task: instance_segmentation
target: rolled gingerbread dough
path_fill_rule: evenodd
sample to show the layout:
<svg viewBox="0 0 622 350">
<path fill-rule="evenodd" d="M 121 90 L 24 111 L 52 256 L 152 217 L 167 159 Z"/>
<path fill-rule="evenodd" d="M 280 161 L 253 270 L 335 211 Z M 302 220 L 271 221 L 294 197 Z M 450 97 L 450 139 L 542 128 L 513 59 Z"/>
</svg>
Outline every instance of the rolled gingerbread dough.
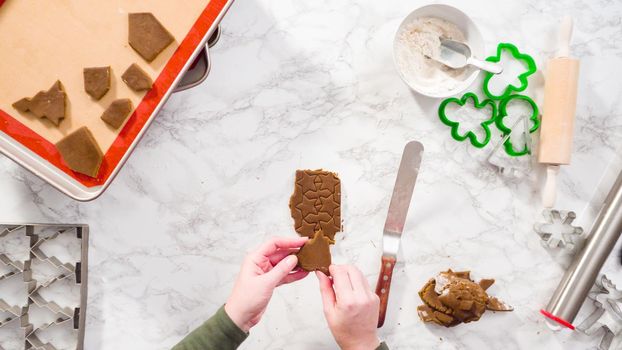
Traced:
<svg viewBox="0 0 622 350">
<path fill-rule="evenodd" d="M 97 67 L 85 68 L 83 69 L 84 85 L 85 90 L 90 96 L 96 100 L 99 100 L 109 91 L 111 83 L 111 69 L 108 65 L 107 67 Z"/>
<path fill-rule="evenodd" d="M 153 84 L 151 79 L 146 72 L 137 65 L 138 64 L 132 63 L 122 75 L 122 80 L 126 83 L 128 87 L 137 92 L 149 90 Z"/>
<path fill-rule="evenodd" d="M 81 127 L 58 142 L 56 146 L 66 164 L 74 171 L 93 177 L 97 177 L 103 158 L 103 154 L 91 132 L 87 127 Z"/>
<path fill-rule="evenodd" d="M 102 120 L 112 127 L 116 129 L 120 128 L 123 124 L 129 115 L 133 108 L 132 103 L 130 99 L 117 99 L 111 103 L 109 107 L 105 110 L 101 117 Z"/>
<path fill-rule="evenodd" d="M 173 36 L 156 18 L 152 13 L 131 13 L 128 15 L 129 29 L 128 42 L 133 49 L 148 62 L 152 61 L 169 45 L 175 40 Z"/>
</svg>

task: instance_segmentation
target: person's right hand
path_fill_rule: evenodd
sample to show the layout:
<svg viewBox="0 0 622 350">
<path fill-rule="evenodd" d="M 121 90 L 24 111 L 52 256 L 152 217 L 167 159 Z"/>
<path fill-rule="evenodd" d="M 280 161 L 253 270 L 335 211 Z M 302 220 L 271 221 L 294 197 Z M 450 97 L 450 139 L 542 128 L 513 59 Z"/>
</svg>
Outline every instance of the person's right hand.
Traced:
<svg viewBox="0 0 622 350">
<path fill-rule="evenodd" d="M 348 265 L 330 265 L 329 270 L 332 277 L 332 281 L 324 274 L 320 272 L 315 272 L 319 281 L 325 315 L 330 329 L 337 343 L 344 350 L 375 350 L 380 344 L 377 334 L 377 326 L 379 311 L 379 299 L 371 289 L 366 279 L 356 267 Z"/>
</svg>

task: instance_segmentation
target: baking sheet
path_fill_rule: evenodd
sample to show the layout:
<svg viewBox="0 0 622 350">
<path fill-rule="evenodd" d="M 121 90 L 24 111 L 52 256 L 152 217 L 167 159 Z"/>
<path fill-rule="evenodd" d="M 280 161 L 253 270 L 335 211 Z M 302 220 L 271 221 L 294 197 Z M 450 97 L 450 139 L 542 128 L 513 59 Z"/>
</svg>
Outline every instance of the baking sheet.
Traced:
<svg viewBox="0 0 622 350">
<path fill-rule="evenodd" d="M 100 1 L 71 0 L 48 2 L 29 0 L 0 0 L 0 78 L 0 129 L 89 188 L 103 184 L 124 155 L 161 100 L 224 6 L 224 0 L 190 0 L 179 2 L 160 0 L 140 1 L 136 0 Z M 64 165 L 53 145 L 64 136 L 82 126 L 87 126 L 93 133 L 106 157 L 96 180 L 74 173 Z M 152 12 L 177 40 L 149 64 L 127 44 L 127 16 L 128 12 Z M 40 119 L 28 113 L 23 114 L 15 110 L 10 104 L 23 97 L 30 97 L 40 90 L 47 90 L 55 80 L 61 80 L 68 96 L 68 110 L 66 119 L 57 127 L 44 119 Z M 104 66 L 112 66 L 112 89 L 99 101 L 94 101 L 84 92 L 82 71 L 83 67 Z M 130 98 L 136 109 L 123 128 L 114 131 L 99 119 L 104 109 L 116 98 Z M 138 63 L 154 79 L 154 88 L 145 94 L 132 92 L 119 77 L 131 63 Z"/>
</svg>

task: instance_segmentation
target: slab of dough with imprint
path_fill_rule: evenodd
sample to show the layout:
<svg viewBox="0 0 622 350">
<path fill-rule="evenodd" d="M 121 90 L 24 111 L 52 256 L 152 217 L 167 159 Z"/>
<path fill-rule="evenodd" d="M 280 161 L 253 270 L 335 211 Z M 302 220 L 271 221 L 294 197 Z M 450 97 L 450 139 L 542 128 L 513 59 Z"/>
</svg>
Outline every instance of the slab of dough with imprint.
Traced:
<svg viewBox="0 0 622 350">
<path fill-rule="evenodd" d="M 299 235 L 313 238 L 318 230 L 322 230 L 325 237 L 334 242 L 335 234 L 341 231 L 341 185 L 339 177 L 334 173 L 322 170 L 297 170 L 296 173 L 294 193 L 291 196 L 289 205 L 294 224 L 295 230 Z"/>
<path fill-rule="evenodd" d="M 309 237 L 309 241 L 303 246 L 297 255 L 299 260 L 298 265 L 305 271 L 320 271 L 328 275 L 331 261 L 330 245 L 335 243 L 335 234 L 341 231 L 341 182 L 336 173 L 322 170 L 296 170 L 294 191 L 290 199 L 289 206 L 291 215 L 294 220 L 294 228 L 299 235 Z"/>
</svg>

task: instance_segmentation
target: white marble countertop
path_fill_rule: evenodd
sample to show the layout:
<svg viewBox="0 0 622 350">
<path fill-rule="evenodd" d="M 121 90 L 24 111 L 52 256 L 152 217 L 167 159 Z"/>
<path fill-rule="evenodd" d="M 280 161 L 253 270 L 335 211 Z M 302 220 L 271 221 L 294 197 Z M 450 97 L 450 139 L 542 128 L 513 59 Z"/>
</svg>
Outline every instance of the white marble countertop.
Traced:
<svg viewBox="0 0 622 350">
<path fill-rule="evenodd" d="M 343 183 L 344 229 L 334 249 L 335 261 L 356 264 L 374 285 L 379 268 L 381 233 L 401 151 L 406 142 L 415 138 L 426 144 L 425 156 L 394 277 L 387 322 L 379 333 L 392 349 L 586 349 L 599 341 L 574 332 L 551 333 L 539 312 L 560 280 L 565 260 L 544 250 L 531 227 L 541 211 L 539 196 L 541 169 L 535 169 L 531 178 L 518 184 L 508 183 L 479 161 L 473 150 L 453 141 L 434 113 L 439 101 L 415 96 L 399 78 L 392 60 L 392 40 L 400 20 L 424 1 L 280 1 L 254 0 L 235 3 L 222 24 L 223 36 L 212 52 L 213 68 L 207 81 L 195 89 L 173 95 L 111 187 L 101 198 L 89 203 L 78 203 L 66 197 L 4 157 L 0 157 L 0 222 L 79 222 L 91 225 L 86 349 L 167 349 L 211 315 L 226 299 L 244 252 L 272 235 L 294 235 L 287 205 L 296 168 L 325 168 L 339 173 Z M 499 41 L 511 41 L 542 63 L 552 52 L 550 41 L 557 18 L 567 11 L 576 18 L 573 54 L 582 59 L 573 164 L 561 170 L 559 207 L 575 211 L 581 224 L 588 227 L 622 163 L 617 155 L 622 143 L 622 41 L 621 4 L 614 1 L 528 1 L 473 1 L 448 1 L 473 17 L 485 37 L 489 54 Z M 323 318 L 317 282 L 313 276 L 296 284 L 279 288 L 262 320 L 241 348 L 245 349 L 323 349 L 336 347 Z M 448 329 L 425 325 L 417 318 L 418 290 L 429 277 L 446 268 L 474 270 L 479 276 L 498 279 L 490 291 L 516 307 L 513 313 L 486 314 L 479 322 Z M 605 269 L 618 284 L 622 284 L 617 248 Z"/>
</svg>

